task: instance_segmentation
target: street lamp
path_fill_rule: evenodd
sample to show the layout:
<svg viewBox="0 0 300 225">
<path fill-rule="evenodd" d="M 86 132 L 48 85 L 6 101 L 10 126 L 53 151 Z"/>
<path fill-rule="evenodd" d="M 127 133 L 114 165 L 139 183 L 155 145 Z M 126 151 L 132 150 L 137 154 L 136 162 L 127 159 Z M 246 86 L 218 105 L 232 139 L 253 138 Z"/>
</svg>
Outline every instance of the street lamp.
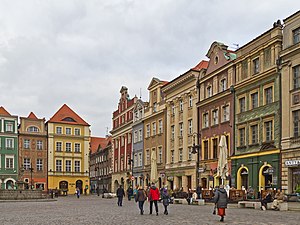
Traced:
<svg viewBox="0 0 300 225">
<path fill-rule="evenodd" d="M 198 180 L 200 180 L 199 176 L 200 170 L 199 166 L 200 162 L 200 158 L 201 144 L 201 134 L 197 133 L 193 133 L 193 141 L 192 154 L 196 154 L 197 153 L 196 170 L 196 184 L 198 188 L 200 181 Z M 197 135 L 198 139 L 198 143 L 196 146 L 195 141 L 195 135 Z"/>
<path fill-rule="evenodd" d="M 32 180 L 33 170 L 34 170 L 32 166 L 32 162 L 31 164 L 31 167 L 29 168 L 31 175 L 31 189 L 33 189 L 33 178 Z"/>
<path fill-rule="evenodd" d="M 131 165 L 131 185 L 133 189 L 133 159 L 129 159 L 128 161 L 128 165 Z"/>
</svg>

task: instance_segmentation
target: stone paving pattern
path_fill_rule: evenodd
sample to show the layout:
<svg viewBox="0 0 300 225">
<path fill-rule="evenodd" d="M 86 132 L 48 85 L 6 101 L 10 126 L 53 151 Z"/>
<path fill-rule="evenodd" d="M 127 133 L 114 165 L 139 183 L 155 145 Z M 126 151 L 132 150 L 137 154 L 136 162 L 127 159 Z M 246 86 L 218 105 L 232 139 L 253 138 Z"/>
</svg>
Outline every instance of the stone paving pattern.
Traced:
<svg viewBox="0 0 300 225">
<path fill-rule="evenodd" d="M 226 212 L 225 223 L 220 222 L 218 216 L 212 214 L 213 204 L 203 206 L 191 205 L 169 205 L 169 215 L 163 215 L 163 205 L 159 203 L 159 216 L 154 215 L 149 215 L 149 202 L 145 203 L 145 215 L 139 215 L 137 204 L 133 201 L 128 201 L 125 197 L 123 207 L 117 207 L 117 199 L 103 199 L 97 196 L 81 196 L 78 200 L 75 196 L 59 197 L 57 202 L 0 202 L 0 224 L 3 225 L 39 225 L 43 224 L 48 225 L 62 225 L 66 224 L 75 225 L 108 224 L 117 225 L 151 225 L 157 224 L 169 225 L 206 224 L 252 224 L 250 225 L 269 224 L 275 225 L 280 224 L 300 224 L 300 211 L 265 211 L 250 209 L 239 209 L 234 205 L 230 205 Z"/>
</svg>

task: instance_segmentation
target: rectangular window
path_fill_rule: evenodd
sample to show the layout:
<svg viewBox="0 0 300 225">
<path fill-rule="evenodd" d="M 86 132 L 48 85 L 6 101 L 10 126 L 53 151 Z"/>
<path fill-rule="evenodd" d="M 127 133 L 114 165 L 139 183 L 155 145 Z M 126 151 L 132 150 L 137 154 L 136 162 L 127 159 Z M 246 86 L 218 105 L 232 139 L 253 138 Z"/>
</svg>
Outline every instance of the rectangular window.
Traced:
<svg viewBox="0 0 300 225">
<path fill-rule="evenodd" d="M 254 74 L 259 73 L 259 58 L 257 58 L 253 60 L 253 70 Z"/>
<path fill-rule="evenodd" d="M 14 157 L 12 156 L 6 156 L 5 164 L 6 162 L 5 168 L 8 169 L 13 169 L 14 167 Z"/>
<path fill-rule="evenodd" d="M 13 132 L 13 127 L 14 123 L 10 122 L 9 122 L 7 123 L 6 124 L 6 132 Z"/>
<path fill-rule="evenodd" d="M 153 106 L 153 112 L 157 112 L 157 103 L 154 103 Z"/>
<path fill-rule="evenodd" d="M 66 172 L 71 172 L 71 160 L 66 160 Z"/>
<path fill-rule="evenodd" d="M 206 140 L 202 143 L 204 143 L 204 160 L 208 160 L 208 154 L 209 150 L 208 145 L 208 140 Z"/>
<path fill-rule="evenodd" d="M 62 160 L 56 160 L 56 172 L 61 172 L 62 170 Z"/>
<path fill-rule="evenodd" d="M 134 165 L 132 166 L 137 167 L 138 165 L 138 154 L 136 154 L 138 153 L 134 154 Z"/>
<path fill-rule="evenodd" d="M 251 133 L 251 144 L 257 144 L 258 142 L 258 125 L 256 124 L 257 125 L 253 125 L 250 127 Z"/>
<path fill-rule="evenodd" d="M 265 103 L 268 104 L 272 103 L 273 101 L 273 88 L 271 87 L 267 88 L 265 90 Z"/>
<path fill-rule="evenodd" d="M 222 107 L 223 113 L 223 121 L 221 122 L 229 121 L 229 105 L 224 106 Z"/>
<path fill-rule="evenodd" d="M 300 87 L 300 67 L 299 65 L 294 67 L 293 68 L 293 88 L 296 89 Z"/>
<path fill-rule="evenodd" d="M 13 149 L 14 147 L 14 139 L 12 138 L 6 138 L 5 141 L 5 145 L 6 149 Z"/>
<path fill-rule="evenodd" d="M 74 151 L 77 152 L 81 152 L 81 148 L 80 143 L 75 143 L 75 144 L 74 148 L 75 147 Z"/>
<path fill-rule="evenodd" d="M 71 152 L 71 143 L 66 143 L 66 152 Z"/>
<path fill-rule="evenodd" d="M 80 161 L 76 161 L 74 162 L 75 166 L 75 172 L 80 172 Z"/>
<path fill-rule="evenodd" d="M 213 87 L 209 86 L 207 88 L 207 97 L 211 97 L 212 95 L 212 88 Z"/>
<path fill-rule="evenodd" d="M 159 120 L 159 134 L 162 134 L 163 132 L 163 124 L 162 120 Z"/>
<path fill-rule="evenodd" d="M 184 100 L 180 99 L 179 104 L 179 109 L 181 113 L 183 110 L 183 101 Z"/>
<path fill-rule="evenodd" d="M 31 167 L 31 162 L 29 158 L 24 158 L 23 161 L 23 166 L 24 170 L 29 170 Z"/>
<path fill-rule="evenodd" d="M 56 134 L 62 134 L 62 127 L 56 127 Z"/>
<path fill-rule="evenodd" d="M 152 135 L 155 136 L 156 134 L 156 122 L 153 122 L 152 125 Z"/>
<path fill-rule="evenodd" d="M 139 164 L 137 165 L 142 166 L 142 153 L 137 154 L 139 155 Z"/>
<path fill-rule="evenodd" d="M 138 140 L 138 131 L 134 131 L 134 142 L 135 144 Z"/>
<path fill-rule="evenodd" d="M 139 129 L 138 134 L 138 141 L 142 141 L 143 140 L 142 133 L 142 129 Z"/>
<path fill-rule="evenodd" d="M 266 136 L 265 141 L 269 142 L 267 141 L 272 141 L 273 139 L 273 125 L 272 121 L 269 121 L 264 123 L 265 127 L 265 138 Z"/>
<path fill-rule="evenodd" d="M 150 137 L 150 124 L 147 124 L 146 127 L 146 137 Z"/>
<path fill-rule="evenodd" d="M 29 149 L 30 147 L 30 140 L 28 139 L 24 139 L 24 141 L 23 145 L 24 149 Z"/>
<path fill-rule="evenodd" d="M 41 140 L 37 140 L 37 150 L 42 150 L 43 148 L 43 141 Z"/>
<path fill-rule="evenodd" d="M 217 159 L 218 155 L 218 140 L 219 139 L 215 138 L 213 140 L 213 159 Z"/>
<path fill-rule="evenodd" d="M 243 97 L 239 99 L 239 105 L 240 113 L 243 112 L 247 111 L 246 110 L 246 104 L 245 97 Z"/>
<path fill-rule="evenodd" d="M 296 44 L 300 42 L 300 28 L 298 28 L 294 30 L 293 33 L 293 43 Z"/>
<path fill-rule="evenodd" d="M 172 115 L 175 115 L 175 106 L 174 103 L 171 107 Z"/>
<path fill-rule="evenodd" d="M 179 161 L 181 162 L 183 159 L 183 150 L 181 149 L 179 149 Z"/>
<path fill-rule="evenodd" d="M 258 92 L 254 92 L 256 93 L 251 94 L 251 105 L 252 109 L 259 107 L 258 106 Z"/>
<path fill-rule="evenodd" d="M 174 150 L 171 150 L 171 163 L 174 163 Z"/>
<path fill-rule="evenodd" d="M 193 98 L 190 94 L 189 99 L 189 107 L 192 107 L 193 105 Z"/>
<path fill-rule="evenodd" d="M 221 92 L 226 90 L 227 88 L 227 80 L 226 79 L 222 79 L 220 82 L 220 90 Z"/>
<path fill-rule="evenodd" d="M 189 147 L 188 150 L 188 160 L 192 160 L 192 147 Z"/>
<path fill-rule="evenodd" d="M 179 137 L 182 137 L 183 135 L 183 123 L 179 123 Z"/>
<path fill-rule="evenodd" d="M 245 138 L 245 128 L 240 128 L 239 131 L 239 146 L 245 146 L 246 145 Z"/>
<path fill-rule="evenodd" d="M 300 120 L 299 122 L 300 114 L 300 110 L 296 110 L 298 111 L 293 111 L 293 127 L 294 125 L 293 129 L 294 137 L 299 137 L 300 131 Z"/>
<path fill-rule="evenodd" d="M 204 113 L 203 116 L 203 128 L 207 128 L 209 125 L 208 113 Z"/>
<path fill-rule="evenodd" d="M 56 151 L 61 152 L 62 150 L 62 142 L 56 142 Z"/>
<path fill-rule="evenodd" d="M 213 122 L 212 120 L 213 124 L 213 125 L 217 125 L 219 122 L 218 118 L 219 114 L 219 113 L 218 109 L 214 109 L 216 110 L 213 110 Z"/>
<path fill-rule="evenodd" d="M 75 128 L 74 130 L 74 134 L 77 136 L 80 136 L 80 129 L 79 128 Z"/>
<path fill-rule="evenodd" d="M 158 147 L 158 163 L 162 163 L 163 159 L 162 161 L 162 147 L 160 147 L 162 146 Z"/>
<path fill-rule="evenodd" d="M 175 127 L 173 124 L 171 127 L 171 139 L 174 140 L 175 138 Z"/>
<path fill-rule="evenodd" d="M 71 135 L 71 128 L 66 128 L 66 133 L 67 135 Z"/>
<path fill-rule="evenodd" d="M 192 119 L 190 120 L 188 120 L 188 124 L 189 128 L 188 129 L 188 133 L 191 134 L 193 133 L 193 126 Z"/>
<path fill-rule="evenodd" d="M 42 171 L 43 169 L 43 160 L 41 159 L 37 159 L 37 161 L 36 168 L 37 166 L 36 170 L 38 171 Z"/>
</svg>

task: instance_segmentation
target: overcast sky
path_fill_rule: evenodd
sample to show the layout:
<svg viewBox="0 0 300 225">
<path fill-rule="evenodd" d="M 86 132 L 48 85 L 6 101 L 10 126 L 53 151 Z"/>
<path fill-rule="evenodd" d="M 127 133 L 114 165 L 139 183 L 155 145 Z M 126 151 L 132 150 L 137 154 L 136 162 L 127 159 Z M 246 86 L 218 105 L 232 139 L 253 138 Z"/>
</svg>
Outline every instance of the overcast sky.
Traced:
<svg viewBox="0 0 300 225">
<path fill-rule="evenodd" d="M 13 115 L 26 116 L 32 111 L 39 117 L 48 119 L 65 103 L 69 106 L 91 125 L 92 136 L 105 136 L 107 127 L 111 130 L 112 112 L 117 109 L 121 86 L 127 86 L 130 96 L 139 95 L 141 90 L 143 100 L 148 100 L 147 88 L 153 76 L 168 82 L 194 66 L 201 60 L 206 58 L 205 56 L 212 42 L 221 41 L 234 50 L 235 44 L 243 45 L 272 27 L 273 22 L 287 17 L 300 9 L 300 1 L 296 0 L 163 0 L 54 0 L 19 0 L 0 0 L 0 104 Z"/>
</svg>

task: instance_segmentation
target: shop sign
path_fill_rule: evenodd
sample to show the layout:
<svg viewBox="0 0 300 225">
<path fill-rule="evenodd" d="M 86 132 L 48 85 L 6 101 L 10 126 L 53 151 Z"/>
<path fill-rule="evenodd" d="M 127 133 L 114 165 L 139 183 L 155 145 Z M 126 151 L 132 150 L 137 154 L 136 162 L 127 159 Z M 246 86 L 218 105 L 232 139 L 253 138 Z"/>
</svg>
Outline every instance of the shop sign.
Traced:
<svg viewBox="0 0 300 225">
<path fill-rule="evenodd" d="M 272 183 L 273 181 L 273 185 L 277 185 L 278 179 L 278 177 L 277 176 L 273 176 Z"/>
<path fill-rule="evenodd" d="M 204 168 L 198 168 L 198 173 L 202 173 L 206 170 Z"/>
<path fill-rule="evenodd" d="M 285 165 L 288 166 L 299 166 L 300 164 L 300 160 L 287 160 L 286 162 L 285 160 Z"/>
</svg>

